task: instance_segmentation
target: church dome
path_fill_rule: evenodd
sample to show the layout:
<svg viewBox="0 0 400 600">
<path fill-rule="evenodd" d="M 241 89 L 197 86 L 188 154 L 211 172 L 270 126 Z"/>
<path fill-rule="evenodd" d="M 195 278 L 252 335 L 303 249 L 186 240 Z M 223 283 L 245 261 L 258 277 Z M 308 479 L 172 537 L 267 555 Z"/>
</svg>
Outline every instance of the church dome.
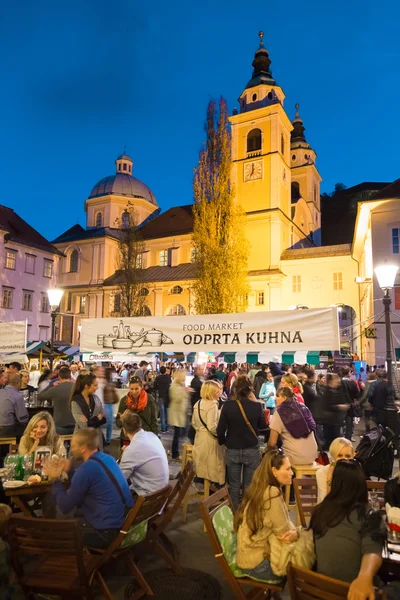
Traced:
<svg viewBox="0 0 400 600">
<path fill-rule="evenodd" d="M 139 180 L 131 175 L 133 166 L 133 162 L 128 155 L 124 154 L 117 158 L 116 162 L 117 170 L 116 174 L 105 177 L 98 182 L 93 188 L 90 194 L 89 198 L 94 198 L 109 195 L 117 195 L 135 198 L 142 198 L 157 206 L 157 202 L 155 197 L 149 187 Z"/>
</svg>

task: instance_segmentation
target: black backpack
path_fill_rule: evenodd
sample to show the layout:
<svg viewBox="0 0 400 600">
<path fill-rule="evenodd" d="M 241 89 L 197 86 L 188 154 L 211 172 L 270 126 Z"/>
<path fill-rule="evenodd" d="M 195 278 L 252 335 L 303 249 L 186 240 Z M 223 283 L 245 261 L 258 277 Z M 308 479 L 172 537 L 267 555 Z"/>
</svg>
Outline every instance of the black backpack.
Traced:
<svg viewBox="0 0 400 600">
<path fill-rule="evenodd" d="M 391 477 L 393 469 L 394 459 L 393 434 L 388 430 L 383 431 L 381 427 L 376 427 L 365 433 L 356 449 L 356 458 L 362 466 L 367 480 L 372 476 L 387 480 Z"/>
</svg>

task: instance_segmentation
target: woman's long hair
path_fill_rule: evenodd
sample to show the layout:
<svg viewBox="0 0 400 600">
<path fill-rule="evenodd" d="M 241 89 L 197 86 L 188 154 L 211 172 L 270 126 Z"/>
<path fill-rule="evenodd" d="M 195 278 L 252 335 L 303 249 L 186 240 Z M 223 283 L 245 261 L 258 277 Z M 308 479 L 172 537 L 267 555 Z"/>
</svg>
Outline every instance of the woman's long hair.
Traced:
<svg viewBox="0 0 400 600">
<path fill-rule="evenodd" d="M 250 486 L 246 490 L 242 501 L 235 515 L 234 526 L 236 532 L 243 521 L 245 509 L 247 509 L 246 516 L 246 521 L 252 536 L 263 527 L 264 509 L 264 495 L 268 486 L 274 486 L 280 489 L 280 485 L 272 472 L 272 468 L 280 469 L 286 457 L 281 450 L 271 450 L 266 452 L 260 464 L 254 473 Z M 269 498 L 279 497 L 277 495 Z"/>
<path fill-rule="evenodd" d="M 51 370 L 47 368 L 43 370 L 38 381 L 38 385 L 44 381 L 47 380 L 51 373 Z"/>
<path fill-rule="evenodd" d="M 288 385 L 291 389 L 296 388 L 298 389 L 300 394 L 304 393 L 303 392 L 303 387 L 299 379 L 295 374 L 291 373 L 286 373 L 282 376 L 281 381 L 282 383 L 282 381 Z"/>
<path fill-rule="evenodd" d="M 43 440 L 42 445 L 47 446 L 54 450 L 58 441 L 58 436 L 56 432 L 54 420 L 48 411 L 42 411 L 33 416 L 30 420 L 27 426 L 21 439 L 28 451 L 33 447 L 34 441 L 30 436 L 34 428 L 41 420 L 45 420 L 47 422 L 48 430 Z"/>
<path fill-rule="evenodd" d="M 232 394 L 235 399 L 240 400 L 249 399 L 250 393 L 254 392 L 254 388 L 251 381 L 247 375 L 238 375 L 232 386 Z"/>
<path fill-rule="evenodd" d="M 91 386 L 94 382 L 96 380 L 96 376 L 92 373 L 85 374 L 79 374 L 72 389 L 71 399 L 76 395 L 82 394 L 86 386 Z"/>
<path fill-rule="evenodd" d="M 344 519 L 348 519 L 351 512 L 356 509 L 360 518 L 366 515 L 368 504 L 368 493 L 365 475 L 359 463 L 353 460 L 340 460 L 336 465 L 334 471 L 331 490 L 322 502 L 314 508 L 309 527 L 317 538 L 325 535 L 328 529 L 335 527 L 341 523 Z"/>
</svg>

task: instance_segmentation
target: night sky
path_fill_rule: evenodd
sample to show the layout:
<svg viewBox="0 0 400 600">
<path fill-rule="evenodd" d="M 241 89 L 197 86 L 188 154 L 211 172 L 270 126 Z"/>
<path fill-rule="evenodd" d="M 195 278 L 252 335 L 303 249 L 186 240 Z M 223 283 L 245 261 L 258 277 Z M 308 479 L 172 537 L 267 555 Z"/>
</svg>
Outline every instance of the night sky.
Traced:
<svg viewBox="0 0 400 600">
<path fill-rule="evenodd" d="M 135 0 L 70 0 L 66 2 L 20 0 L 0 3 L 0 168 L 1 180 L 0 203 L 11 207 L 50 240 L 77 222 L 85 224 L 84 202 L 97 180 L 115 172 L 114 160 L 125 148 L 135 163 L 133 174 L 150 186 L 162 208 L 192 203 L 192 176 L 203 138 L 203 125 L 207 100 L 224 95 L 231 112 L 252 73 L 251 63 L 258 44 L 258 30 L 264 30 L 273 75 L 286 94 L 285 109 L 294 118 L 294 103 L 299 102 L 308 140 L 318 154 L 317 165 L 322 176 L 322 191 L 330 192 L 338 181 L 350 186 L 365 181 L 392 181 L 400 176 L 399 151 L 399 35 L 400 4 L 396 1 L 349 0 L 336 2 L 275 0 L 253 2 L 202 0 L 155 0 L 139 3 Z"/>
</svg>

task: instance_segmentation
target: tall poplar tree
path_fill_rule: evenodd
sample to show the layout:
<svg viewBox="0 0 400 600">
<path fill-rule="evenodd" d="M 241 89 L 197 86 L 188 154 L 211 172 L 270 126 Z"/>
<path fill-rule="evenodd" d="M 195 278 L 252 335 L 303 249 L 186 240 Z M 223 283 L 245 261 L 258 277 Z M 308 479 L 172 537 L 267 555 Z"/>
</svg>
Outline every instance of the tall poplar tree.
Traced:
<svg viewBox="0 0 400 600">
<path fill-rule="evenodd" d="M 226 101 L 221 98 L 217 109 L 216 102 L 209 101 L 205 126 L 206 140 L 200 153 L 198 165 L 194 173 L 194 224 L 193 239 L 197 268 L 197 278 L 193 285 L 195 310 L 197 314 L 218 314 L 245 311 L 248 289 L 247 276 L 248 243 L 245 236 L 245 213 L 234 199 L 234 191 L 231 179 L 231 132 Z"/>
</svg>

